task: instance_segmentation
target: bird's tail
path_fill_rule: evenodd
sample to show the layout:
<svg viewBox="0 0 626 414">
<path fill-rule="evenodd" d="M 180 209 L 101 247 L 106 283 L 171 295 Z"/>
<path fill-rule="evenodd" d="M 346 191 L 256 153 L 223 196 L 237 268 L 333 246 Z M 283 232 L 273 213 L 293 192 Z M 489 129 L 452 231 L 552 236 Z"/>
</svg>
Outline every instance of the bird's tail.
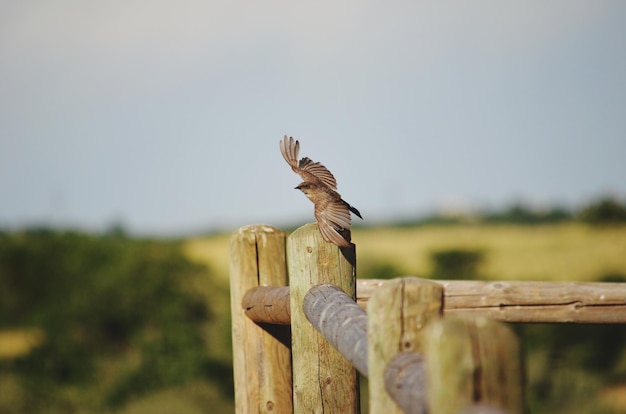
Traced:
<svg viewBox="0 0 626 414">
<path fill-rule="evenodd" d="M 347 204 L 350 211 L 360 218 L 363 219 L 359 211 L 354 207 L 346 203 Z"/>
</svg>

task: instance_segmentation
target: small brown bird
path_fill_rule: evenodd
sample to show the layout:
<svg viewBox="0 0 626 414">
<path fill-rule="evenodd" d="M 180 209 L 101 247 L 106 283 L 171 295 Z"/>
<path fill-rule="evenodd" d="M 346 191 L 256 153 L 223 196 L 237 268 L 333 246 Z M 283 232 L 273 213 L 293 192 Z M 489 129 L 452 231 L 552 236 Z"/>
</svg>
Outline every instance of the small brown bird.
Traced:
<svg viewBox="0 0 626 414">
<path fill-rule="evenodd" d="M 360 212 L 341 198 L 340 194 L 336 192 L 337 186 L 335 178 L 329 170 L 321 164 L 305 157 L 298 161 L 299 147 L 299 141 L 285 135 L 280 144 L 280 149 L 284 158 L 291 167 L 304 181 L 294 188 L 304 193 L 314 204 L 314 213 L 319 229 L 324 240 L 341 247 L 351 247 L 350 239 L 351 211 L 362 219 Z"/>
</svg>

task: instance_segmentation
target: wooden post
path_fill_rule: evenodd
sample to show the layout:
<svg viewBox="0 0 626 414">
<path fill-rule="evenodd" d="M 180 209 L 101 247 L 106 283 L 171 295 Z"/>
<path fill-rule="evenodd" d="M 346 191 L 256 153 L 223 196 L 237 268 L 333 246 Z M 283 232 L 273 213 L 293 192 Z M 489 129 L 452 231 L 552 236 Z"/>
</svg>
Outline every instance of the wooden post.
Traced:
<svg viewBox="0 0 626 414">
<path fill-rule="evenodd" d="M 429 325 L 424 338 L 424 353 L 426 361 L 427 386 L 429 398 L 430 414 L 457 413 L 467 410 L 467 412 L 503 412 L 514 414 L 523 412 L 523 399 L 519 349 L 516 337 L 506 325 L 482 317 L 470 318 L 446 317 Z"/>
<path fill-rule="evenodd" d="M 258 225 L 243 227 L 230 238 L 230 265 L 233 360 L 236 411 L 240 413 L 292 413 L 291 353 L 288 344 L 288 326 L 277 327 L 273 336 L 246 316 L 242 307 L 242 298 L 249 289 L 264 285 L 287 285 L 285 257 L 285 234 L 272 226 Z"/>
<path fill-rule="evenodd" d="M 388 281 L 373 292 L 368 304 L 368 345 L 369 377 L 370 413 L 399 414 L 403 412 L 386 391 L 384 381 L 384 374 L 388 364 L 397 353 L 404 352 L 421 352 L 424 339 L 423 328 L 431 321 L 440 317 L 442 305 L 443 288 L 440 284 L 427 280 L 416 278 L 401 278 Z"/>
<path fill-rule="evenodd" d="M 358 379 L 356 371 L 322 336 L 305 317 L 303 310 L 303 298 L 312 286 L 324 283 L 335 284 L 351 297 L 355 298 L 356 289 L 355 248 L 340 248 L 323 240 L 316 224 L 307 224 L 290 235 L 287 242 L 288 263 L 290 284 L 293 369 L 294 413 L 357 413 L 359 409 L 358 386 Z"/>
</svg>

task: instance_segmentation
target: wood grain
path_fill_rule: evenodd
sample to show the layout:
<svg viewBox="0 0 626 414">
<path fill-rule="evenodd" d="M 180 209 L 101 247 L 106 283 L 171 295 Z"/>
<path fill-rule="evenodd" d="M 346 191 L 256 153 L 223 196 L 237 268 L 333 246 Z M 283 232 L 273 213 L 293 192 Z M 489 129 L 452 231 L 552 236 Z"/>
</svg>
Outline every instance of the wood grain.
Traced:
<svg viewBox="0 0 626 414">
<path fill-rule="evenodd" d="M 384 374 L 389 363 L 399 352 L 422 352 L 423 329 L 430 321 L 440 318 L 443 294 L 443 287 L 439 284 L 426 280 L 415 278 L 398 278 L 387 282 L 374 291 L 368 305 L 368 349 L 370 413 L 400 414 L 404 411 L 394 402 L 386 390 L 384 379 Z"/>
<path fill-rule="evenodd" d="M 279 327 L 282 331 L 273 335 L 256 324 L 245 315 L 241 307 L 242 298 L 249 289 L 262 285 L 283 285 L 287 283 L 287 277 L 285 259 L 285 235 L 279 230 L 270 226 L 259 225 L 243 227 L 231 237 L 230 246 L 231 313 L 232 317 L 233 363 L 235 386 L 235 401 L 237 412 L 248 413 L 292 413 L 292 392 L 291 355 L 290 349 L 278 337 L 288 334 L 288 326 Z"/>
<path fill-rule="evenodd" d="M 511 414 L 520 414 L 524 412 L 523 405 L 522 379 L 519 348 L 516 337 L 506 325 L 483 317 L 473 318 L 445 317 L 427 326 L 423 350 L 427 366 L 426 372 L 429 407 L 429 414 L 469 412 L 505 412 Z"/>
<path fill-rule="evenodd" d="M 328 283 L 336 285 L 352 298 L 355 298 L 356 283 L 355 258 L 354 248 L 340 248 L 323 240 L 316 224 L 307 224 L 293 232 L 288 238 L 287 246 L 290 292 L 293 362 L 294 413 L 357 413 L 359 409 L 358 386 L 357 372 L 347 360 L 323 338 L 307 319 L 303 311 L 303 298 L 312 286 L 324 283 Z"/>
</svg>

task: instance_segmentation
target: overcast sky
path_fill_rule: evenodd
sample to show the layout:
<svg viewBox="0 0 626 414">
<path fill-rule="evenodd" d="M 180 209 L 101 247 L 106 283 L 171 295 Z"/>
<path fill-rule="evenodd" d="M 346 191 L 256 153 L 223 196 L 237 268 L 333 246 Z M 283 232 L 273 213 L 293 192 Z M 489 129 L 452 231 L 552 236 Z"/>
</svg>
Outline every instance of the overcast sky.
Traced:
<svg viewBox="0 0 626 414">
<path fill-rule="evenodd" d="M 312 204 L 293 187 L 300 181 L 280 156 L 278 142 L 285 133 L 301 140 L 301 154 L 326 165 L 337 178 L 340 193 L 372 223 L 436 210 L 505 206 L 519 199 L 537 206 L 559 204 L 576 207 L 601 194 L 626 195 L 626 1 L 549 1 L 333 1 L 311 2 L 277 1 L 92 1 L 0 1 L 0 227 L 16 227 L 43 223 L 101 229 L 120 222 L 133 233 L 170 235 L 216 228 L 230 230 L 248 224 L 267 223 L 277 225 L 312 220 Z"/>
</svg>

